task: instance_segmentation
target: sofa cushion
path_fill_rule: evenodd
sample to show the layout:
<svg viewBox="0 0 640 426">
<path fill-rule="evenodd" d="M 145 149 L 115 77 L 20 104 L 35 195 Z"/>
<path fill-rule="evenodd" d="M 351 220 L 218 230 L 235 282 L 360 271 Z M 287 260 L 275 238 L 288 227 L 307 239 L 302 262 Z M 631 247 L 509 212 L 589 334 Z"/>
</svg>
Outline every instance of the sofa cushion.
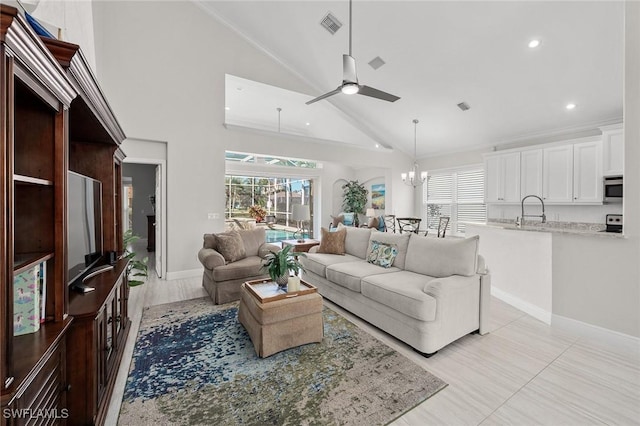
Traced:
<svg viewBox="0 0 640 426">
<path fill-rule="evenodd" d="M 403 269 L 405 268 L 405 261 L 410 237 L 413 233 L 407 233 L 401 234 L 373 231 L 370 235 L 368 252 L 371 251 L 371 245 L 374 240 L 382 243 L 394 245 L 397 247 L 398 253 L 393 264 L 393 265 Z"/>
<path fill-rule="evenodd" d="M 369 263 L 363 260 L 359 260 L 354 262 L 344 262 L 331 265 L 326 267 L 326 278 L 332 282 L 353 291 L 357 292 L 361 292 L 361 281 L 363 277 L 378 274 L 385 274 L 401 270 L 395 267 L 385 268 Z"/>
<path fill-rule="evenodd" d="M 325 228 L 321 228 L 321 238 L 320 245 L 318 249 L 318 253 L 322 253 L 338 255 L 345 255 L 345 245 L 346 229 L 342 228 L 334 232 L 330 232 Z"/>
<path fill-rule="evenodd" d="M 339 229 L 346 229 L 345 246 L 345 253 L 356 256 L 361 259 L 365 259 L 366 258 L 370 235 L 372 231 L 367 228 L 363 228 L 347 227 L 340 224 Z"/>
<path fill-rule="evenodd" d="M 242 237 L 240 235 L 237 231 L 230 231 L 232 232 L 218 234 L 216 235 L 217 251 L 222 254 L 226 261 L 233 262 L 246 257 L 246 254 Z"/>
<path fill-rule="evenodd" d="M 359 260 L 357 257 L 350 255 L 345 255 L 341 256 L 330 254 L 318 253 L 307 253 L 306 256 L 299 259 L 302 264 L 307 271 L 312 272 L 326 279 L 326 268 L 327 266 L 339 263 L 352 262 Z"/>
<path fill-rule="evenodd" d="M 406 270 L 439 278 L 454 275 L 471 276 L 475 274 L 477 269 L 477 258 L 479 235 L 464 239 L 450 238 L 426 238 L 413 235 L 409 241 L 405 265 Z"/>
<path fill-rule="evenodd" d="M 370 217 L 368 220 L 368 222 L 367 227 L 376 229 L 378 228 L 379 220 L 377 217 Z"/>
<path fill-rule="evenodd" d="M 218 282 L 223 281 L 238 279 L 260 275 L 266 275 L 266 271 L 262 267 L 262 258 L 255 256 L 249 256 L 232 263 L 229 263 L 225 265 L 216 267 L 213 271 L 213 279 Z"/>
<path fill-rule="evenodd" d="M 368 298 L 398 311 L 415 319 L 422 321 L 432 321 L 435 319 L 437 303 L 435 298 L 425 293 L 423 290 L 426 284 L 435 278 L 424 275 L 414 273 L 407 271 L 399 271 L 390 274 L 376 275 L 369 276 L 362 279 L 361 290 L 362 295 Z"/>
<path fill-rule="evenodd" d="M 369 243 L 369 250 L 367 254 L 367 262 L 381 267 L 388 268 L 392 266 L 396 257 L 398 253 L 397 245 L 393 244 L 388 244 L 374 240 Z"/>
<path fill-rule="evenodd" d="M 259 227 L 248 230 L 242 230 L 238 231 L 243 241 L 245 251 L 247 256 L 257 256 L 260 247 L 266 240 L 266 229 L 263 227 Z"/>
</svg>

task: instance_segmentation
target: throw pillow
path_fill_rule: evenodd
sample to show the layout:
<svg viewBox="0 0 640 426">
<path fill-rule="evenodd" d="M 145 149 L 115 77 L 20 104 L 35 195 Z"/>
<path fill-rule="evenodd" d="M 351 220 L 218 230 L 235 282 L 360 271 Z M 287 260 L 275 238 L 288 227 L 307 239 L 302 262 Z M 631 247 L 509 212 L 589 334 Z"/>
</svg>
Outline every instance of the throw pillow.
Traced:
<svg viewBox="0 0 640 426">
<path fill-rule="evenodd" d="M 379 222 L 377 217 L 370 217 L 368 221 L 368 228 L 372 228 L 377 229 L 378 227 L 378 222 Z"/>
<path fill-rule="evenodd" d="M 367 262 L 386 268 L 390 268 L 393 264 L 398 252 L 397 246 L 390 244 L 380 242 L 374 240 L 371 244 L 369 253 L 367 255 Z"/>
<path fill-rule="evenodd" d="M 217 243 L 217 251 L 224 257 L 227 262 L 233 262 L 247 257 L 242 238 L 236 230 L 231 232 L 218 234 L 216 235 Z"/>
<path fill-rule="evenodd" d="M 321 228 L 321 238 L 320 245 L 317 252 L 320 253 L 332 254 L 345 255 L 345 247 L 346 229 L 342 228 L 334 232 L 331 232 L 325 228 Z"/>
<path fill-rule="evenodd" d="M 343 216 L 344 217 L 343 224 L 346 226 L 353 226 L 354 224 L 354 213 L 344 213 Z"/>
<path fill-rule="evenodd" d="M 339 226 L 338 225 L 344 222 L 344 216 L 342 215 L 335 216 L 331 215 L 332 221 L 331 228 L 335 228 Z"/>
</svg>

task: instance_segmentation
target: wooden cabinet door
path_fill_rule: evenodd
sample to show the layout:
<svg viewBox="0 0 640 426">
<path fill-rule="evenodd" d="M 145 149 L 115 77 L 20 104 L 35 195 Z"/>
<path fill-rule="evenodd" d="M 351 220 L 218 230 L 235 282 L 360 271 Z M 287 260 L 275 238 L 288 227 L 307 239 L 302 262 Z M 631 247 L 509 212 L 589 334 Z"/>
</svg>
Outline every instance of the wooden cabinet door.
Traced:
<svg viewBox="0 0 640 426">
<path fill-rule="evenodd" d="M 598 141 L 575 144 L 573 148 L 573 188 L 574 202 L 603 203 L 602 162 L 602 143 Z"/>
<path fill-rule="evenodd" d="M 544 149 L 543 154 L 543 198 L 546 203 L 573 203 L 573 145 L 564 145 Z"/>
</svg>

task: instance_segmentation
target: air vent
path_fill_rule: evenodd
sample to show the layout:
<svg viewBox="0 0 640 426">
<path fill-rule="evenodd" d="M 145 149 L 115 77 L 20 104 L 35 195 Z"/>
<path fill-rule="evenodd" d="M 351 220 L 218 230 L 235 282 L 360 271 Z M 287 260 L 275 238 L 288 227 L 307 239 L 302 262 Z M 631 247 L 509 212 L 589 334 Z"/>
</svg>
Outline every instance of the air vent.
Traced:
<svg viewBox="0 0 640 426">
<path fill-rule="evenodd" d="M 375 70 L 377 70 L 378 69 L 385 64 L 385 61 L 381 58 L 378 56 L 367 63 Z"/>
<path fill-rule="evenodd" d="M 470 107 L 466 102 L 462 102 L 456 105 L 463 111 L 466 111 L 470 109 Z"/>
<path fill-rule="evenodd" d="M 323 27 L 333 35 L 341 28 L 342 24 L 331 12 L 328 12 L 326 16 L 320 22 Z"/>
</svg>

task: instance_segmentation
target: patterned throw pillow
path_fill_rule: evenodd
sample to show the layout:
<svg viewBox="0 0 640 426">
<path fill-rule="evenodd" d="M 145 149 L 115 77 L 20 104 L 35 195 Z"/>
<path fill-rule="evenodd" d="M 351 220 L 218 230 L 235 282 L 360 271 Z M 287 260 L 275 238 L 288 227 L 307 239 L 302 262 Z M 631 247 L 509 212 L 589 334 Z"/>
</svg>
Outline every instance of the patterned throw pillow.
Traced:
<svg viewBox="0 0 640 426">
<path fill-rule="evenodd" d="M 367 256 L 367 262 L 386 268 L 390 268 L 392 266 L 395 259 L 398 253 L 397 245 L 379 242 L 375 240 L 371 242 L 371 248 Z"/>
<path fill-rule="evenodd" d="M 346 229 L 343 227 L 334 232 L 331 232 L 325 228 L 321 228 L 321 240 L 320 245 L 317 252 L 322 253 L 344 255 L 345 253 L 345 247 Z"/>
<path fill-rule="evenodd" d="M 218 234 L 216 235 L 217 251 L 224 257 L 227 262 L 234 262 L 246 257 L 246 252 L 242 238 L 236 230 L 231 232 Z"/>
</svg>

